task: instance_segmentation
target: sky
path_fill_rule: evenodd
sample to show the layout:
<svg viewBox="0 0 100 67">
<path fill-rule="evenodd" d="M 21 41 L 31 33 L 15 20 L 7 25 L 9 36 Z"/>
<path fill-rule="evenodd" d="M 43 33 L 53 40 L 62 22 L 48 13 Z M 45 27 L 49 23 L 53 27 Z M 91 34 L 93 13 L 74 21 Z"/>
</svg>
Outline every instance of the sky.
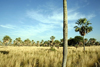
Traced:
<svg viewBox="0 0 100 67">
<path fill-rule="evenodd" d="M 20 36 L 23 41 L 28 38 L 31 40 L 37 41 L 46 40 L 50 40 L 51 35 L 52 36 L 55 36 L 55 40 L 59 40 L 63 38 L 63 0 L 0 0 L 0 39 L 2 42 L 3 37 L 6 35 L 10 36 L 12 39 L 13 40 L 14 40 Z M 100 41 L 100 36 L 99 38 L 100 33 L 99 29 L 100 25 L 100 21 L 99 23 L 100 17 L 100 0 L 67 0 L 68 19 L 68 40 L 70 37 L 74 38 L 76 36 L 80 36 L 79 32 L 75 32 L 74 25 L 75 27 L 75 21 L 76 23 L 78 19 L 83 18 L 87 18 L 88 22 L 89 20 L 91 24 L 92 23 L 93 24 L 89 25 L 93 27 L 93 31 L 85 35 L 85 38 L 94 38 L 98 41 Z"/>
</svg>

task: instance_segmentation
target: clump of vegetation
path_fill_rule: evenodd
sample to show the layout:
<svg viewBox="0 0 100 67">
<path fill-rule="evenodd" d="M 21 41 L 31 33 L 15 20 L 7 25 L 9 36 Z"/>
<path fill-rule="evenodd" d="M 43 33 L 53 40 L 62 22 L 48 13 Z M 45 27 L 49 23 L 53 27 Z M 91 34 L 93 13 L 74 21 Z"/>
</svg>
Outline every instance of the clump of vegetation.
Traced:
<svg viewBox="0 0 100 67">
<path fill-rule="evenodd" d="M 78 48 L 78 44 L 75 45 L 76 49 Z"/>
<path fill-rule="evenodd" d="M 53 47 L 51 47 L 50 49 L 51 51 L 55 51 L 57 50 Z"/>
</svg>

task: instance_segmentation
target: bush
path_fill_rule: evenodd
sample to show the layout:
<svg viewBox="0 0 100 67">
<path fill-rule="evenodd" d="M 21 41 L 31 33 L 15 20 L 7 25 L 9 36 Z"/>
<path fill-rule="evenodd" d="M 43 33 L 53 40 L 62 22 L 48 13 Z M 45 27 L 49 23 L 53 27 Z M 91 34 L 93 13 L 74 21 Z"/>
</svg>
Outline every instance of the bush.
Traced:
<svg viewBox="0 0 100 67">
<path fill-rule="evenodd" d="M 78 48 L 78 44 L 76 44 L 75 47 Z"/>
<path fill-rule="evenodd" d="M 53 47 L 51 47 L 50 49 L 51 51 L 55 51 L 57 50 Z"/>
</svg>

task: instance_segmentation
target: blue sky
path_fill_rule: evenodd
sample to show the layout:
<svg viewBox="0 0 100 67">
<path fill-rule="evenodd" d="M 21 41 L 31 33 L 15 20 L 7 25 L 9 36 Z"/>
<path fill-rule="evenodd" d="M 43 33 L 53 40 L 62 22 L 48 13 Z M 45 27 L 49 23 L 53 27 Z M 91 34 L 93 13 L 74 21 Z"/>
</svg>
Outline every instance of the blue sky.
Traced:
<svg viewBox="0 0 100 67">
<path fill-rule="evenodd" d="M 22 40 L 24 40 L 28 38 L 31 40 L 37 41 L 37 40 L 41 41 L 42 39 L 45 40 L 50 40 L 50 36 L 54 35 L 53 36 L 57 37 L 56 38 L 54 38 L 59 40 L 63 38 L 63 0 L 0 0 L 0 40 L 2 40 L 5 35 L 9 35 L 13 40 L 18 37 L 21 37 Z M 74 31 L 76 29 L 72 28 L 75 26 L 75 22 L 79 19 L 82 18 L 86 18 L 93 24 L 89 25 L 93 27 L 93 31 L 89 33 L 84 37 L 87 38 L 96 38 L 98 42 L 100 39 L 99 35 L 100 33 L 99 28 L 100 22 L 99 24 L 100 14 L 100 1 L 98 0 L 67 0 L 68 14 L 68 38 L 77 36 L 81 35 L 79 33 Z"/>
</svg>

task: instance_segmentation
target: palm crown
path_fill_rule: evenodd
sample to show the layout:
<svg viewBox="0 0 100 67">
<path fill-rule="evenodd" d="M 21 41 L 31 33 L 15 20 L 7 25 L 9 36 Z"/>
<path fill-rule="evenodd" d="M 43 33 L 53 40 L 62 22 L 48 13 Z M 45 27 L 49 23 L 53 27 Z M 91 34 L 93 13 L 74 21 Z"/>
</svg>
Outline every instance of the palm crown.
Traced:
<svg viewBox="0 0 100 67">
<path fill-rule="evenodd" d="M 83 36 L 85 36 L 85 34 L 91 32 L 92 31 L 92 27 L 87 25 L 92 24 L 88 22 L 91 22 L 86 20 L 88 19 L 85 18 L 81 19 L 83 18 L 80 19 L 75 23 L 79 25 L 74 27 L 76 32 L 78 32 Z"/>
</svg>

